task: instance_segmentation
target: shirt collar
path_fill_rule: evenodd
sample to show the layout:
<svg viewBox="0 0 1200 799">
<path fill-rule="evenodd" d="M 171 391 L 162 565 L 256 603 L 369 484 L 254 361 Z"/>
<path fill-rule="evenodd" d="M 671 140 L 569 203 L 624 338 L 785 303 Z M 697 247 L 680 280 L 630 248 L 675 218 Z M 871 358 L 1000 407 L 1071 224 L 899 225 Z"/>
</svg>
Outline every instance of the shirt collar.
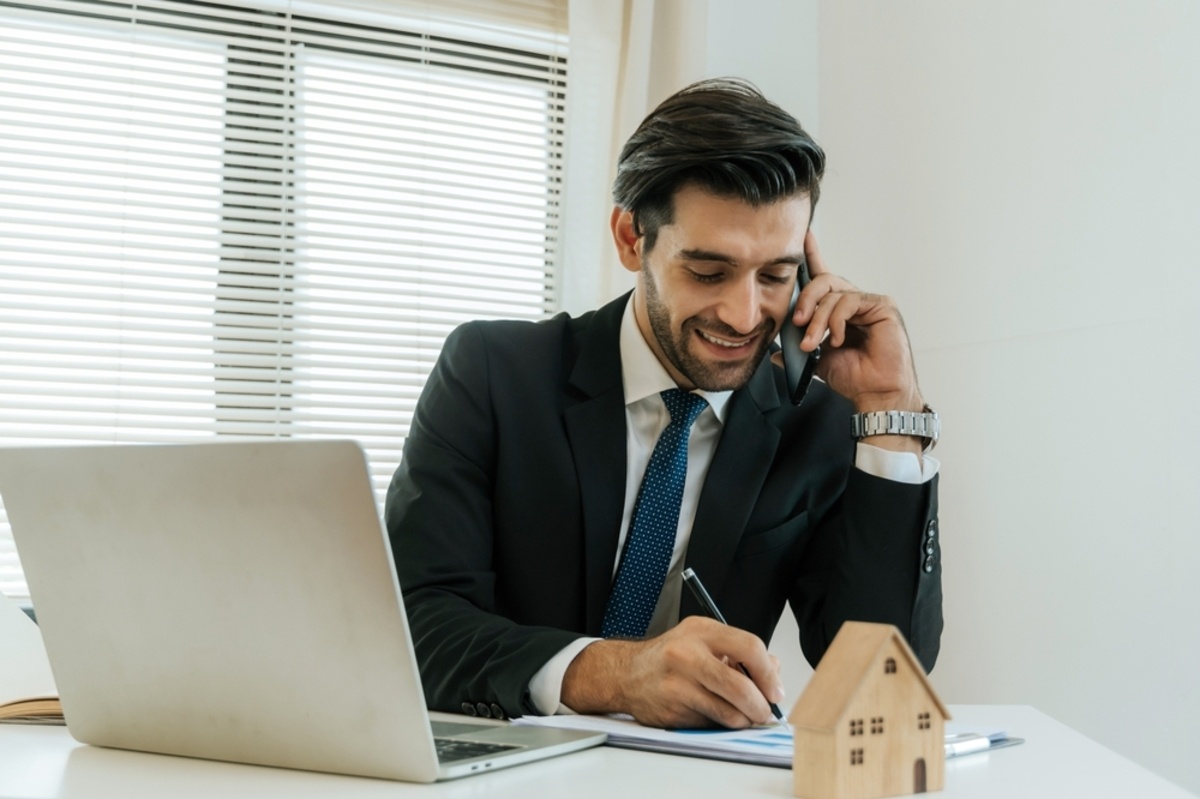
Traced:
<svg viewBox="0 0 1200 799">
<path fill-rule="evenodd" d="M 625 402 L 627 406 L 668 389 L 678 387 L 644 338 L 637 324 L 634 314 L 634 295 L 631 294 L 622 318 L 619 341 Z M 733 391 L 710 392 L 702 390 L 692 392 L 704 396 L 719 422 L 724 423 L 725 407 Z"/>
</svg>

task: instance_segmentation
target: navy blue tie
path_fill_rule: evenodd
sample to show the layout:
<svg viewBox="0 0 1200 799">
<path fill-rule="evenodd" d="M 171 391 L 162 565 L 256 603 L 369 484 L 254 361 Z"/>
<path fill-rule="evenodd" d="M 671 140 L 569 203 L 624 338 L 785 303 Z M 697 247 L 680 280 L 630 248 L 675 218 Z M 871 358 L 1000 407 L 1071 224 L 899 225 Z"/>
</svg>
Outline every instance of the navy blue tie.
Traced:
<svg viewBox="0 0 1200 799">
<path fill-rule="evenodd" d="M 663 587 L 674 545 L 687 470 L 687 444 L 691 425 L 708 404 L 703 397 L 677 389 L 668 389 L 660 394 L 672 418 L 656 443 L 640 487 L 631 518 L 624 551 L 602 625 L 602 636 L 640 638 L 645 635 Z"/>
</svg>

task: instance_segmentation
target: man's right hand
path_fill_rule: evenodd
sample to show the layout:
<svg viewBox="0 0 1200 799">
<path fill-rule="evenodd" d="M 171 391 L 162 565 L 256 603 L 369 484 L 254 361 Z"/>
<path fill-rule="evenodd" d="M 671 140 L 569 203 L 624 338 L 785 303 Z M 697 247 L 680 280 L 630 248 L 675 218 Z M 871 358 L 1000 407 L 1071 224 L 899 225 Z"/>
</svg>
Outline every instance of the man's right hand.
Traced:
<svg viewBox="0 0 1200 799">
<path fill-rule="evenodd" d="M 737 729 L 773 721 L 768 702 L 783 701 L 778 659 L 768 653 L 762 641 L 752 634 L 702 617 L 687 617 L 669 631 L 657 637 L 638 641 L 611 639 L 591 643 L 571 663 L 563 678 L 561 702 L 574 711 L 587 714 L 628 713 L 643 725 L 666 728 L 692 728 L 716 725 Z M 750 680 L 737 667 L 739 662 L 753 676 Z"/>
</svg>

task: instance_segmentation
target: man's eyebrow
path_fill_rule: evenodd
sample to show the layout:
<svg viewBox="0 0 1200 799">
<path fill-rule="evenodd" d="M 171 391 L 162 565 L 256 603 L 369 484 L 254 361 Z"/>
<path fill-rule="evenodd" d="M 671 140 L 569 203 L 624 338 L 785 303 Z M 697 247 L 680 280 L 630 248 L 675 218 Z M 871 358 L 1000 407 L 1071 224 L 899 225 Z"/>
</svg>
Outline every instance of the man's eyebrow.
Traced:
<svg viewBox="0 0 1200 799">
<path fill-rule="evenodd" d="M 685 260 L 724 263 L 734 266 L 738 265 L 737 261 L 729 255 L 718 252 L 699 249 L 684 249 L 679 252 L 679 257 Z M 767 262 L 763 265 L 767 266 L 786 265 L 797 266 L 805 260 L 803 254 L 795 254 L 793 255 L 785 255 Z"/>
</svg>

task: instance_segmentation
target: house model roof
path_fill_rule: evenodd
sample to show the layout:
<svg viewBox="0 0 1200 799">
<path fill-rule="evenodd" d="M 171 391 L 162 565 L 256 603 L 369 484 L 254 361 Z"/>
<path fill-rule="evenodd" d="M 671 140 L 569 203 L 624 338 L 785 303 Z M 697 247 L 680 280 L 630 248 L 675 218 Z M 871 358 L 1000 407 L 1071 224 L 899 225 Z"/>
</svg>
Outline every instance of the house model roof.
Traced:
<svg viewBox="0 0 1200 799">
<path fill-rule="evenodd" d="M 943 717 L 949 719 L 950 715 L 929 682 L 924 669 L 896 627 L 886 624 L 847 621 L 842 626 L 820 662 L 813 676 L 789 716 L 789 722 L 794 726 L 812 729 L 833 730 L 841 724 L 852 700 L 874 669 L 882 667 L 882 661 L 890 648 L 888 642 L 893 642 Z"/>
</svg>

